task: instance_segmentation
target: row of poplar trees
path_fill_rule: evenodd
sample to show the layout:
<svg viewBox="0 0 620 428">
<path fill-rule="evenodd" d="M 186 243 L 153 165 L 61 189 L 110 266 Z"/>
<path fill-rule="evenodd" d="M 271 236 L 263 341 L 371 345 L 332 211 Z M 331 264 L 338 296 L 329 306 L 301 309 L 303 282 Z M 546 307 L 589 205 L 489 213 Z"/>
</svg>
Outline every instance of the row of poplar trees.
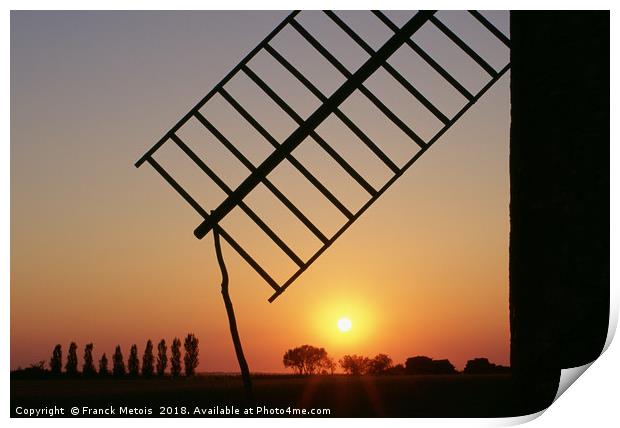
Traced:
<svg viewBox="0 0 620 428">
<path fill-rule="evenodd" d="M 155 360 L 152 340 L 148 340 L 142 357 L 142 364 L 140 364 L 137 345 L 132 344 L 126 366 L 120 345 L 116 346 L 112 359 L 112 368 L 110 372 L 108 358 L 104 352 L 98 363 L 98 369 L 95 368 L 93 357 L 93 343 L 85 345 L 81 375 L 86 376 L 106 376 L 111 374 L 118 377 L 129 375 L 135 377 L 141 375 L 145 377 L 151 377 L 155 375 L 164 376 L 170 362 L 170 375 L 174 377 L 180 376 L 182 372 L 181 361 L 181 342 L 180 338 L 174 338 L 172 343 L 170 361 L 168 357 L 167 342 L 163 339 L 157 344 L 157 356 Z M 199 361 L 198 356 L 198 339 L 191 332 L 185 339 L 183 344 L 185 352 L 183 359 L 185 376 L 194 376 Z M 69 347 L 65 368 L 65 375 L 76 376 L 80 374 L 78 367 L 77 346 L 73 341 Z M 50 371 L 54 374 L 62 374 L 62 348 L 59 343 L 54 348 L 50 362 Z"/>
</svg>

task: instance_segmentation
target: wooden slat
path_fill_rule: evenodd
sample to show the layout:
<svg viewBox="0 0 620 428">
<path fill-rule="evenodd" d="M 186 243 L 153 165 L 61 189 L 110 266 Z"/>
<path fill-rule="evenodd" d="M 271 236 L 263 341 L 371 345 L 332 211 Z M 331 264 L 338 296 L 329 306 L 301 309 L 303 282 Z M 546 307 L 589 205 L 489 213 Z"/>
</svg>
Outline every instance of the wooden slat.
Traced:
<svg viewBox="0 0 620 428">
<path fill-rule="evenodd" d="M 371 75 L 416 31 L 433 16 L 434 11 L 419 12 L 396 33 L 345 82 L 313 113 L 308 118 L 303 125 L 293 132 L 270 156 L 265 159 L 249 177 L 245 179 L 235 191 L 214 210 L 210 218 L 204 221 L 194 232 L 195 236 L 200 239 L 227 214 L 266 176 L 272 171 L 304 140 L 328 117 L 334 113 L 335 109 L 355 91 Z"/>
<path fill-rule="evenodd" d="M 268 236 L 272 239 L 275 244 L 290 258 L 300 267 L 304 265 L 304 262 L 263 220 L 242 200 L 239 204 L 240 209 L 244 211 L 249 218 L 256 223 L 259 228 Z M 221 179 L 185 144 L 179 136 L 172 134 L 171 138 L 184 153 L 208 176 L 228 195 L 232 194 L 232 189 Z"/>
<path fill-rule="evenodd" d="M 229 243 L 245 261 L 256 270 L 259 274 L 276 292 L 280 291 L 280 287 L 276 281 L 241 247 L 221 226 L 217 225 L 218 231 L 223 238 Z M 207 219 L 211 216 L 200 206 L 176 181 L 152 157 L 148 157 L 144 160 L 149 163 L 164 179 L 172 187 L 176 190 L 178 194 L 204 218 Z"/>
</svg>

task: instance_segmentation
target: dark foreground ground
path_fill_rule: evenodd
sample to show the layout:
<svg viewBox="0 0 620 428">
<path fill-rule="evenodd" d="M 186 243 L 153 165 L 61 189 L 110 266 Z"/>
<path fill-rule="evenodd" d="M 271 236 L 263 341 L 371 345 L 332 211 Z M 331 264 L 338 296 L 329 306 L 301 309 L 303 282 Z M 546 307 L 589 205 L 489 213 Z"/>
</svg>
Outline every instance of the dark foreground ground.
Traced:
<svg viewBox="0 0 620 428">
<path fill-rule="evenodd" d="M 297 409 L 305 409 L 307 414 L 314 409 L 329 409 L 319 416 L 338 417 L 494 417 L 523 415 L 541 410 L 551 403 L 557 389 L 557 382 L 539 382 L 531 391 L 521 392 L 510 375 L 458 375 L 363 376 L 316 376 L 308 377 L 282 376 L 261 376 L 254 379 L 255 403 L 249 404 L 245 401 L 240 378 L 233 376 L 200 375 L 194 378 L 166 379 L 11 379 L 11 415 L 20 417 L 28 409 L 64 409 L 62 416 L 71 417 L 71 407 L 79 407 L 79 416 L 86 416 L 83 406 L 98 409 L 112 409 L 116 417 L 147 416 L 153 417 L 170 416 L 190 417 L 229 416 L 245 417 L 260 416 L 303 416 Z"/>
</svg>

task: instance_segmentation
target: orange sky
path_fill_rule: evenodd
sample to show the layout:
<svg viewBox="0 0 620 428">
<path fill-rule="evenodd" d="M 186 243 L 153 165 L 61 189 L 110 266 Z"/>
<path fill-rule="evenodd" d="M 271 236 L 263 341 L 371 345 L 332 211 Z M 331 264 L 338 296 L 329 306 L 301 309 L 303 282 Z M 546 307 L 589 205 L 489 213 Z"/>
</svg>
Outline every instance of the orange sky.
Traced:
<svg viewBox="0 0 620 428">
<path fill-rule="evenodd" d="M 194 331 L 200 341 L 200 371 L 237 371 L 220 290 L 211 233 L 199 242 L 191 232 L 202 220 L 147 164 L 137 170 L 131 164 L 287 14 L 268 12 L 166 13 L 130 12 L 13 12 L 11 34 L 11 368 L 49 359 L 54 344 L 76 341 L 82 353 L 84 344 L 94 341 L 96 358 L 120 344 L 126 356 L 133 342 L 142 353 L 146 340 L 171 339 Z M 501 365 L 509 362 L 508 281 L 508 180 L 509 74 L 478 103 L 274 303 L 266 302 L 273 290 L 226 244 L 224 250 L 231 278 L 230 289 L 247 358 L 252 371 L 284 371 L 281 358 L 286 349 L 306 343 L 325 347 L 336 359 L 347 353 L 371 355 L 387 353 L 398 363 L 415 354 L 448 359 L 460 370 L 469 358 L 484 356 Z M 300 253 L 310 255 L 314 243 L 262 194 L 256 192 L 249 200 Z M 273 182 L 300 198 L 317 224 L 334 231 L 339 220 L 287 170 L 274 172 Z M 362 197 L 307 144 L 296 153 L 349 204 L 359 204 Z M 283 279 L 286 266 L 233 215 L 222 223 L 258 258 Z M 185 167 L 178 154 L 162 152 L 160 159 L 199 190 L 208 209 L 216 207 L 218 194 Z M 210 153 L 210 137 L 205 137 L 202 155 L 214 162 L 231 185 L 244 177 L 220 149 Z M 369 127 L 396 157 L 407 157 L 406 141 L 373 123 Z M 333 125 L 318 130 L 330 144 L 354 147 L 355 141 Z M 342 109 L 358 122 L 374 121 L 377 115 L 354 101 Z M 380 181 L 383 174 L 355 148 L 352 155 L 370 179 Z M 260 112 L 279 138 L 288 135 L 287 123 L 266 109 Z M 245 82 L 237 82 L 229 91 L 262 109 Z M 367 85 L 388 98 L 399 96 L 380 75 Z M 349 333 L 338 332 L 335 322 L 344 315 L 354 322 Z M 249 139 L 250 152 L 259 160 L 265 148 Z M 425 119 L 418 124 L 421 134 L 430 133 L 434 123 Z M 186 129 L 185 137 L 200 145 L 198 130 Z M 435 45 L 434 35 L 421 34 L 420 44 Z M 411 111 L 405 101 L 394 101 L 401 114 Z M 311 112 L 314 105 L 301 102 L 294 107 Z M 215 113 L 222 127 L 236 124 Z M 269 70 L 271 66 L 257 59 L 256 70 Z M 468 84 L 476 85 L 475 75 L 465 74 Z M 494 15 L 500 23 L 507 21 L 507 13 Z M 308 17 L 305 25 L 324 25 Z M 287 53 L 286 38 L 277 46 Z M 354 68 L 356 58 L 342 60 Z M 275 70 L 265 78 L 276 79 Z"/>
</svg>

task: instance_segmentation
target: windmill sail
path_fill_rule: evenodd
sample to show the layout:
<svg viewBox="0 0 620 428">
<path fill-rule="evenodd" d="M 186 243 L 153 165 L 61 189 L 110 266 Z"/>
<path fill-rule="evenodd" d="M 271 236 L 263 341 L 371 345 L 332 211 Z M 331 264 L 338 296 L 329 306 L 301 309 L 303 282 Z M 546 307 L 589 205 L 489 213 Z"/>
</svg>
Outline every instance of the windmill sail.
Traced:
<svg viewBox="0 0 620 428">
<path fill-rule="evenodd" d="M 292 12 L 219 83 L 151 148 L 135 163 L 136 167 L 149 163 L 203 219 L 193 232 L 199 240 L 214 228 L 236 251 L 275 291 L 268 301 L 273 301 L 306 270 L 400 177 L 509 70 L 509 62 L 491 64 L 484 49 L 475 49 L 433 11 L 419 11 L 400 26 L 379 10 L 367 13 L 390 34 L 378 44 L 360 35 L 338 12 L 311 12 L 317 14 L 364 54 L 364 60 L 356 66 L 348 65 L 303 24 L 303 13 Z M 293 263 L 294 272 L 280 282 L 240 244 L 239 237 L 226 230 L 222 223 L 234 211 L 241 211 Z M 284 164 L 299 173 L 344 220 L 336 229 L 328 231 L 313 221 L 272 178 L 273 172 Z M 224 199 L 215 206 L 204 206 L 157 161 L 156 153 L 168 144 L 174 145 L 224 193 Z M 305 229 L 320 244 L 309 254 L 298 254 L 289 242 L 275 231 L 267 218 L 257 212 L 247 200 L 259 187 L 269 192 Z M 356 97 L 361 98 L 388 122 L 406 137 L 410 146 L 405 155 L 397 156 L 387 150 L 385 142 L 370 136 L 368 131 L 345 112 L 343 104 Z M 190 122 L 198 124 L 237 161 L 242 170 L 235 185 L 231 185 L 186 142 L 182 134 Z M 321 150 L 361 191 L 360 203 L 354 208 L 340 197 L 309 168 L 297 149 L 308 144 Z M 277 136 L 231 92 L 229 85 L 240 76 L 254 85 L 266 99 L 293 123 L 292 131 L 283 137 Z M 367 174 L 339 152 L 334 141 L 322 137 L 321 125 L 333 119 L 347 129 L 387 172 L 380 181 L 370 180 Z M 234 112 L 269 145 L 269 153 L 255 160 L 240 148 L 241 142 L 227 136 L 232 131 L 216 126 L 213 116 L 205 112 L 208 103 L 215 103 L 216 98 Z M 458 106 L 448 111 L 419 86 L 392 58 L 403 49 L 413 53 L 450 88 Z M 437 59 L 415 36 L 431 30 L 442 36 L 445 42 L 469 59 L 484 77 L 483 83 L 474 89 L 450 72 L 445 60 Z M 410 118 L 393 111 L 368 82 L 380 74 L 400 86 L 400 91 L 413 99 L 437 125 L 431 132 L 413 128 Z M 316 107 L 310 111 L 301 112 L 268 82 L 267 77 L 254 68 L 253 60 L 265 54 L 304 89 Z M 311 78 L 281 50 L 277 49 L 277 41 L 293 34 L 331 68 L 330 74 L 337 77 L 329 89 L 320 78 Z M 479 11 L 461 12 L 475 22 L 486 37 L 509 52 L 510 40 Z"/>
</svg>

